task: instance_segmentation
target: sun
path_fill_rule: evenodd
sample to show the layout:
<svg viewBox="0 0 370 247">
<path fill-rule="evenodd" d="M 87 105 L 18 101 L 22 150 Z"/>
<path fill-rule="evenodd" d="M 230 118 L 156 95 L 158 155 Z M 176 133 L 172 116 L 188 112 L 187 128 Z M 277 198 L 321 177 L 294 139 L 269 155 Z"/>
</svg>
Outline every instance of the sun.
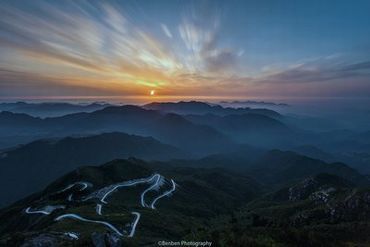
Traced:
<svg viewBox="0 0 370 247">
<path fill-rule="evenodd" d="M 150 90 L 150 95 L 153 96 L 154 96 L 156 92 L 154 91 L 156 90 Z"/>
</svg>

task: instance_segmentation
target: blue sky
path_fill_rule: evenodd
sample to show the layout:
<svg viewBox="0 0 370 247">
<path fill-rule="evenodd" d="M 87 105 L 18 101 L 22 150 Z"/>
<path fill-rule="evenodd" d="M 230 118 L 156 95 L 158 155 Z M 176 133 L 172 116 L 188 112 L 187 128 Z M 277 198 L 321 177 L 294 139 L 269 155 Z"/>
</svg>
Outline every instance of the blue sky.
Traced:
<svg viewBox="0 0 370 247">
<path fill-rule="evenodd" d="M 154 89 L 157 95 L 171 96 L 283 97 L 370 97 L 370 1 L 361 0 L 353 1 L 299 1 L 181 1 L 177 0 L 143 1 L 16 1 L 3 1 L 0 10 L 0 97 L 95 95 L 146 95 Z"/>
</svg>

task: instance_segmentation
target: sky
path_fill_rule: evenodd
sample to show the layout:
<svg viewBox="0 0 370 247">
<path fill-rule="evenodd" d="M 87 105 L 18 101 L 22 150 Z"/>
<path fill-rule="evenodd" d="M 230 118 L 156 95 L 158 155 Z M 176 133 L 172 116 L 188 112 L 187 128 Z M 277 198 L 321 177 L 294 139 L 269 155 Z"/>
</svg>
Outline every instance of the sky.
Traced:
<svg viewBox="0 0 370 247">
<path fill-rule="evenodd" d="M 0 7 L 0 98 L 85 97 L 186 97 L 196 99 L 202 97 L 247 98 L 366 98 L 370 98 L 370 1 L 364 0 L 349 1 L 345 0 L 332 0 L 292 1 L 278 0 L 204 1 L 164 0 L 86 1 L 39 1 L 2 0 Z"/>
</svg>

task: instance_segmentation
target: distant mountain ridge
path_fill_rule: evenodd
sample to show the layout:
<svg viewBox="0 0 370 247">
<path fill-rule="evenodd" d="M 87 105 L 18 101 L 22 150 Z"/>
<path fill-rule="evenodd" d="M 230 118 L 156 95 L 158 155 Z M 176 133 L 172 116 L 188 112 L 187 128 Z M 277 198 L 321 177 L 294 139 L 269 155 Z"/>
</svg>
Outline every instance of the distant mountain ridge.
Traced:
<svg viewBox="0 0 370 247">
<path fill-rule="evenodd" d="M 25 113 L 33 116 L 40 117 L 53 117 L 80 112 L 90 112 L 98 110 L 106 107 L 111 104 L 103 103 L 77 104 L 58 102 L 29 103 L 25 102 L 15 102 L 13 103 L 0 103 L 0 111 L 9 111 L 15 113 Z"/>
<path fill-rule="evenodd" d="M 155 102 L 142 106 L 146 109 L 156 110 L 164 112 L 182 114 L 180 115 L 197 114 L 213 114 L 223 116 L 233 114 L 240 114 L 253 113 L 267 116 L 277 118 L 281 117 L 281 115 L 275 111 L 267 109 L 254 109 L 247 107 L 243 108 L 239 108 L 223 107 L 219 105 L 212 105 L 208 103 L 196 101 L 181 101 L 179 102 Z"/>
<path fill-rule="evenodd" d="M 246 100 L 236 100 L 232 101 L 220 101 L 221 104 L 239 105 L 252 105 L 269 106 L 278 106 L 285 107 L 289 106 L 289 104 L 283 103 L 268 102 L 264 101 Z"/>
</svg>

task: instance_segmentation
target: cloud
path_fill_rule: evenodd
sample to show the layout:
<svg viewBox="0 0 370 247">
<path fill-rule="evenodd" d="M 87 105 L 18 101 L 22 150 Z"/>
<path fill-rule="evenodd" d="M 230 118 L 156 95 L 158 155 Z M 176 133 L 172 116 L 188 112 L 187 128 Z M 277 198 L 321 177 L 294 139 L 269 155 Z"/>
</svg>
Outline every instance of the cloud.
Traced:
<svg viewBox="0 0 370 247">
<path fill-rule="evenodd" d="M 307 63 L 300 64 L 291 68 L 284 70 L 265 76 L 255 79 L 256 82 L 263 83 L 316 83 L 320 82 L 338 80 L 351 79 L 355 78 L 360 77 L 370 78 L 370 62 L 365 62 L 357 63 L 359 62 L 346 63 L 341 60 L 330 60 L 323 63 L 322 59 L 318 59 Z M 334 59 L 338 59 L 335 56 Z"/>
<path fill-rule="evenodd" d="M 243 73 L 249 68 L 244 68 L 241 62 L 241 57 L 249 54 L 239 47 L 230 47 L 222 26 L 221 10 L 217 6 L 196 2 L 194 6 L 182 14 L 178 23 L 139 23 L 121 7 L 106 2 L 72 1 L 62 5 L 55 2 L 40 1 L 28 8 L 26 4 L 19 6 L 8 1 L 0 5 L 0 70 L 0 90 L 2 95 L 31 94 L 105 94 L 109 95 L 142 94 L 153 88 L 164 94 L 212 95 L 250 95 L 288 93 L 296 93 L 299 89 L 303 95 L 311 88 L 331 82 L 343 85 L 345 80 L 365 88 L 370 76 L 370 61 L 345 62 L 342 57 L 332 56 L 296 62 L 292 65 L 278 66 L 279 69 L 263 71 L 254 77 Z"/>
<path fill-rule="evenodd" d="M 162 30 L 167 37 L 171 39 L 173 38 L 172 34 L 167 26 L 168 25 L 166 25 L 162 23 L 161 22 L 161 26 L 160 24 Z"/>
<path fill-rule="evenodd" d="M 197 88 L 206 88 L 214 83 L 216 79 L 209 80 L 203 79 L 212 77 L 225 78 L 237 72 L 238 58 L 241 54 L 240 49 L 234 50 L 220 45 L 220 19 L 217 7 L 208 5 L 196 6 L 189 12 L 183 13 L 183 17 L 178 25 L 178 33 L 172 32 L 165 23 L 158 23 L 163 31 L 163 37 L 156 35 L 132 22 L 131 16 L 127 16 L 121 7 L 107 3 L 71 2 L 63 6 L 46 2 L 39 2 L 30 9 L 26 5 L 22 6 L 13 5 L 9 2 L 4 4 L 0 8 L 0 41 L 1 49 L 10 55 L 0 57 L 0 68 L 19 72 L 19 78 L 25 79 L 23 72 L 42 76 L 43 85 L 47 88 L 47 81 L 51 84 L 57 81 L 43 78 L 59 78 L 58 84 L 68 78 L 76 86 L 88 88 L 99 84 L 103 91 L 107 88 L 120 87 L 124 90 L 129 91 L 134 87 L 141 88 L 145 85 L 160 88 L 164 91 L 173 92 L 177 90 L 186 90 L 198 84 Z M 37 84 L 34 79 L 28 85 Z M 188 79 L 183 75 L 191 75 Z M 198 81 L 194 78 L 204 78 Z M 22 92 L 27 92 L 26 88 Z"/>
<path fill-rule="evenodd" d="M 66 80 L 59 78 L 48 77 L 33 73 L 15 71 L 0 69 L 0 97 L 5 97 L 30 96 L 43 97 L 60 95 L 58 96 L 87 96 L 91 95 L 95 96 L 102 95 L 115 95 L 114 91 L 112 90 L 103 89 L 96 85 L 87 84 L 81 85 L 70 80 Z M 22 95 L 18 93 L 26 90 L 27 93 Z M 116 92 L 117 94 L 121 95 L 125 92 Z"/>
<path fill-rule="evenodd" d="M 184 43 L 186 48 L 189 52 L 188 62 L 190 70 L 193 72 L 199 70 L 204 73 L 211 73 L 220 75 L 238 73 L 238 59 L 243 53 L 239 50 L 235 50 L 230 47 L 224 47 L 220 45 L 220 19 L 217 7 L 213 6 L 203 5 L 193 9 L 185 15 L 182 22 L 178 28 L 180 36 Z"/>
<path fill-rule="evenodd" d="M 364 61 L 366 62 L 355 63 L 348 65 L 341 69 L 343 69 L 343 71 L 360 71 L 358 70 L 370 72 L 370 61 Z"/>
<path fill-rule="evenodd" d="M 130 74 L 132 71 L 123 71 L 122 63 L 131 68 L 142 68 L 144 74 L 146 68 L 170 72 L 181 67 L 173 54 L 150 34 L 145 32 L 128 21 L 121 12 L 109 5 L 105 4 L 99 7 L 101 15 L 100 20 L 85 10 L 63 11 L 57 6 L 41 5 L 39 10 L 42 14 L 33 14 L 27 11 L 4 5 L 1 10 L 3 14 L 0 18 L 0 43 L 9 50 L 13 50 L 31 64 L 36 60 L 40 62 L 56 61 L 73 67 L 77 67 L 83 70 L 108 73 L 119 73 Z"/>
</svg>

